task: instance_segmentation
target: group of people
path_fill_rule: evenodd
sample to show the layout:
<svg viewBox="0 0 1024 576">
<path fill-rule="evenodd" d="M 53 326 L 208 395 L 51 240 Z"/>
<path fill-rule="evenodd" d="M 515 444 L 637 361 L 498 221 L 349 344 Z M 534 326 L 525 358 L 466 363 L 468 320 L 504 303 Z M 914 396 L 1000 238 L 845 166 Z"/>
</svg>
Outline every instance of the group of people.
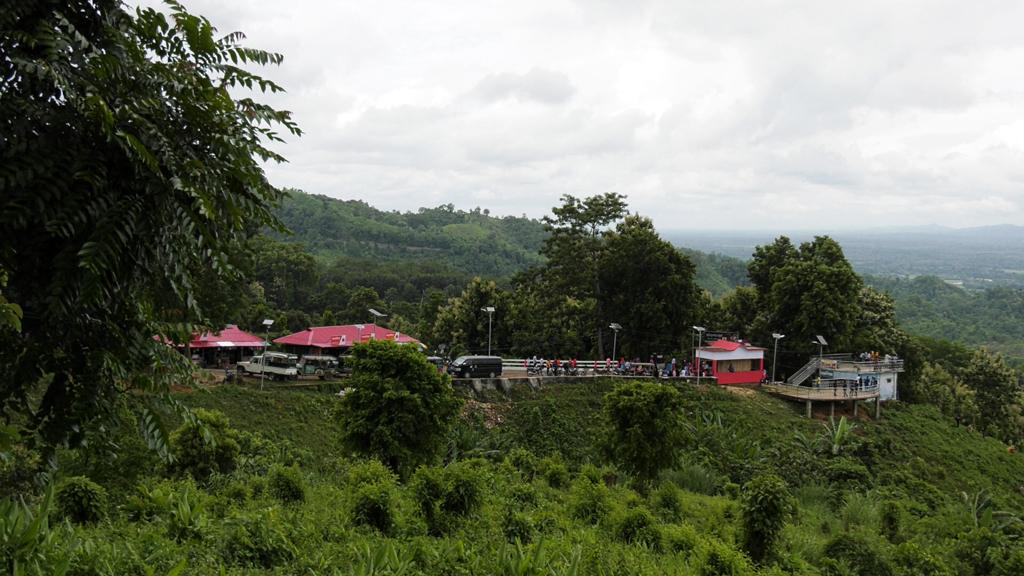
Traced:
<svg viewBox="0 0 1024 576">
<path fill-rule="evenodd" d="M 833 390 L 834 396 L 838 396 L 841 390 L 844 397 L 846 397 L 864 390 L 868 390 L 878 387 L 879 383 L 877 376 L 859 376 L 857 380 L 842 380 L 841 385 L 833 386 Z"/>
<path fill-rule="evenodd" d="M 561 375 L 579 375 L 580 371 L 578 367 L 577 359 L 573 358 L 564 361 L 557 358 L 553 359 L 544 359 L 535 355 L 526 361 L 527 374 Z"/>
<path fill-rule="evenodd" d="M 897 355 L 893 354 L 893 355 L 888 354 L 882 355 L 877 351 L 869 351 L 867 352 L 863 352 L 857 355 L 857 359 L 862 362 L 872 362 L 877 363 L 881 362 L 888 363 L 893 362 L 899 359 Z"/>
</svg>

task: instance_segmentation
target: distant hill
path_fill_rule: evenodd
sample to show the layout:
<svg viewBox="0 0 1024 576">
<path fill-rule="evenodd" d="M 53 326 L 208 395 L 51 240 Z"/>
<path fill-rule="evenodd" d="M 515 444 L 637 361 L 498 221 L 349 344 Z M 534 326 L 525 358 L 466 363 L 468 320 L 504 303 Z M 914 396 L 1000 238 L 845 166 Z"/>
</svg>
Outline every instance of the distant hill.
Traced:
<svg viewBox="0 0 1024 576">
<path fill-rule="evenodd" d="M 748 286 L 747 267 L 743 260 L 733 257 L 715 253 L 707 253 L 683 247 L 679 249 L 692 260 L 696 267 L 696 281 L 699 286 L 707 290 L 716 298 L 720 297 L 739 286 Z"/>
<path fill-rule="evenodd" d="M 1024 287 L 1024 227 L 1009 225 L 991 226 L 959 229 L 930 226 L 886 229 L 872 228 L 854 232 L 817 233 L 828 234 L 840 242 L 849 261 L 860 274 L 908 277 L 929 275 L 959 282 L 969 288 L 984 288 L 996 285 Z M 756 246 L 772 242 L 780 233 L 764 231 L 665 231 L 664 236 L 673 243 L 706 252 L 713 252 L 748 260 Z M 795 242 L 810 240 L 815 233 L 800 231 L 786 234 Z"/>
<path fill-rule="evenodd" d="M 968 291 L 933 276 L 921 276 L 911 279 L 865 276 L 867 283 L 893 296 L 896 306 L 898 322 L 910 333 L 937 338 L 959 341 L 971 345 L 983 345 L 993 350 L 1003 352 L 1013 364 L 1024 365 L 1024 289 L 1009 287 L 994 287 L 981 291 Z"/>
<path fill-rule="evenodd" d="M 277 215 L 294 234 L 290 235 L 271 234 L 281 240 L 303 243 L 311 253 L 324 260 L 349 259 L 366 259 L 376 261 L 432 261 L 445 264 L 465 274 L 504 278 L 543 260 L 538 252 L 546 235 L 541 222 L 523 217 L 493 217 L 479 208 L 468 211 L 456 210 L 451 204 L 433 208 L 421 208 L 415 212 L 388 212 L 379 210 L 361 201 L 341 200 L 319 195 L 311 195 L 298 191 L 291 191 L 277 211 Z"/>
<path fill-rule="evenodd" d="M 541 221 L 522 217 L 495 217 L 478 208 L 469 211 L 457 210 L 451 204 L 433 208 L 421 208 L 414 212 L 388 212 L 377 209 L 362 201 L 343 200 L 291 190 L 276 214 L 294 234 L 272 234 L 276 239 L 304 244 L 311 253 L 327 263 L 342 259 L 349 262 L 372 261 L 375 269 L 383 262 L 431 262 L 469 277 L 476 275 L 495 278 L 508 278 L 527 267 L 544 262 L 539 251 L 547 234 Z M 697 283 L 717 297 L 737 286 L 747 284 L 745 262 L 735 258 L 683 248 L 683 252 L 693 260 L 697 268 Z"/>
</svg>

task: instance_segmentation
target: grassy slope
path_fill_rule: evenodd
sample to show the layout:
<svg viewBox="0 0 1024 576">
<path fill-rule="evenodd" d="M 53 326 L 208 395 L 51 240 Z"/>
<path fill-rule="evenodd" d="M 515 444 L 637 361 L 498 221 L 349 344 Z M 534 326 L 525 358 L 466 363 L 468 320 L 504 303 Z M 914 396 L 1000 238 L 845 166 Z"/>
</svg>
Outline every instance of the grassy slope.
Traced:
<svg viewBox="0 0 1024 576">
<path fill-rule="evenodd" d="M 292 390 L 268 387 L 262 391 L 254 386 L 239 386 L 227 385 L 196 392 L 182 393 L 179 398 L 192 408 L 205 408 L 219 410 L 227 415 L 233 427 L 243 431 L 259 433 L 274 441 L 287 440 L 299 447 L 310 450 L 317 458 L 337 455 L 339 448 L 337 436 L 334 432 L 331 411 L 337 400 L 335 394 L 307 389 Z"/>
<path fill-rule="evenodd" d="M 875 476 L 902 472 L 933 485 L 948 495 L 987 489 L 1000 505 L 1024 512 L 1024 454 L 1010 454 L 1003 444 L 952 424 L 928 406 L 889 404 L 879 422 L 861 419 L 858 432 L 865 442 L 866 460 Z M 470 406 L 469 414 L 481 424 L 474 436 L 464 441 L 503 451 L 521 445 L 540 455 L 559 453 L 571 463 L 600 461 L 601 397 L 615 385 L 611 380 L 596 380 L 583 384 L 550 384 L 538 392 L 516 387 L 510 401 L 498 394 Z M 182 399 L 191 406 L 219 409 L 227 414 L 236 428 L 263 434 L 274 439 L 287 439 L 319 456 L 337 455 L 339 449 L 330 410 L 337 397 L 328 393 L 274 389 L 264 391 L 224 385 L 206 392 L 184 395 Z M 715 389 L 701 392 L 690 386 L 682 387 L 691 418 L 717 417 L 740 434 L 758 440 L 764 447 L 785 449 L 796 432 L 812 435 L 822 431 L 822 421 L 803 418 L 802 407 L 759 393 L 739 395 Z"/>
</svg>

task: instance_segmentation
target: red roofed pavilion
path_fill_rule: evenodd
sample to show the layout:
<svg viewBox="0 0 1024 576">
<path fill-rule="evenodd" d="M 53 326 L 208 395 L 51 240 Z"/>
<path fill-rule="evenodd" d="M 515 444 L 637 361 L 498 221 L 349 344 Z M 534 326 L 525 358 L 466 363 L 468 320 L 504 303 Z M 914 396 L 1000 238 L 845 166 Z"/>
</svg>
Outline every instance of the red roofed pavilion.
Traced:
<svg viewBox="0 0 1024 576">
<path fill-rule="evenodd" d="M 263 339 L 240 329 L 235 325 L 229 324 L 222 330 L 218 332 L 207 332 L 194 335 L 187 345 L 177 345 L 184 352 L 186 348 L 191 357 L 203 366 L 223 366 L 236 363 L 261 351 L 267 347 L 267 342 Z M 164 337 L 156 336 L 155 339 L 169 343 Z"/>
<path fill-rule="evenodd" d="M 309 327 L 305 330 L 275 339 L 273 343 L 285 346 L 288 351 L 304 355 L 329 353 L 337 356 L 345 352 L 358 342 L 365 342 L 375 339 L 396 341 L 399 343 L 423 346 L 418 340 L 410 336 L 370 323 L 368 324 Z"/>
<path fill-rule="evenodd" d="M 764 348 L 754 346 L 742 341 L 718 340 L 696 350 L 696 356 L 704 366 L 710 363 L 710 372 L 717 380 L 718 384 L 758 384 L 764 377 Z"/>
</svg>

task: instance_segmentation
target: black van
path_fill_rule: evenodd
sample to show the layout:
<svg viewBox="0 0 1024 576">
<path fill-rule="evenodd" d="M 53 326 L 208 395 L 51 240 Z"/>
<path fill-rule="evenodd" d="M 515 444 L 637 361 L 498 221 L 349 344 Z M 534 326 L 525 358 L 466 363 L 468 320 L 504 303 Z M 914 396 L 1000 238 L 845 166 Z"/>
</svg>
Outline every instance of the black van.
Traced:
<svg viewBox="0 0 1024 576">
<path fill-rule="evenodd" d="M 473 378 L 486 377 L 493 378 L 502 375 L 502 358 L 494 356 L 460 356 L 453 361 L 449 368 L 449 372 L 453 377 L 468 378 Z"/>
</svg>

